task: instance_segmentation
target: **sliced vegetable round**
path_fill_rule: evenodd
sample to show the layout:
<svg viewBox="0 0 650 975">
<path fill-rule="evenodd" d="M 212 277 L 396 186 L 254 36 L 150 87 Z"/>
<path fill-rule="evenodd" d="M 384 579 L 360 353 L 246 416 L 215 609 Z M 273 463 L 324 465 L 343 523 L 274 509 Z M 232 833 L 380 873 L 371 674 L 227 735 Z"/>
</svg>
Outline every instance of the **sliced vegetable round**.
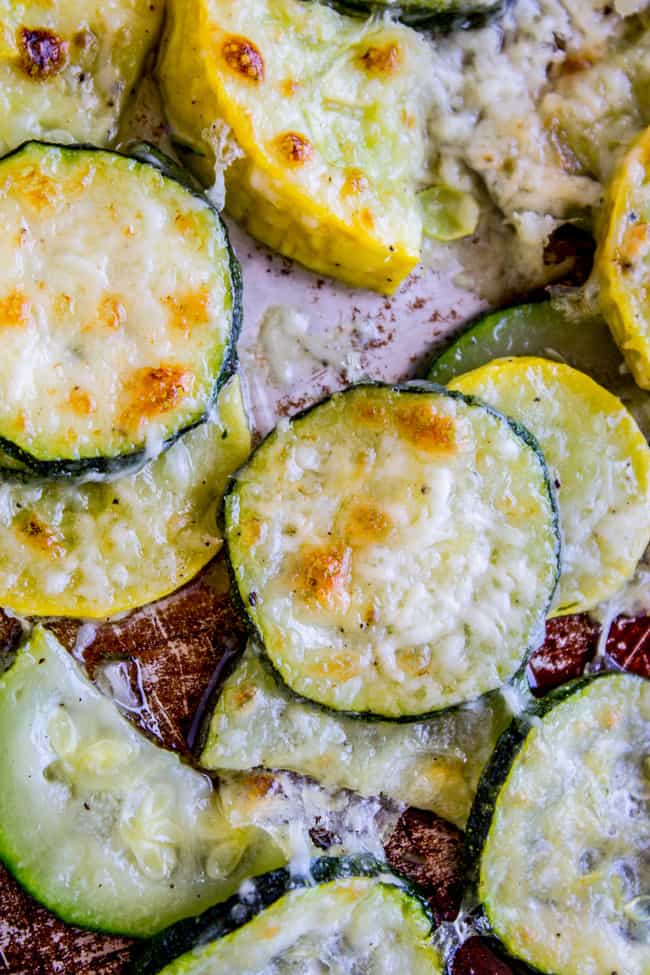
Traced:
<svg viewBox="0 0 650 975">
<path fill-rule="evenodd" d="M 650 439 L 650 394 L 640 389 L 629 374 L 605 320 L 598 316 L 573 318 L 566 315 L 549 301 L 520 305 L 498 311 L 482 318 L 462 333 L 434 363 L 428 377 L 430 381 L 446 385 L 458 376 L 484 365 L 496 358 L 508 356 L 539 356 L 565 363 L 583 372 L 620 398 L 636 420 L 647 439 Z"/>
<path fill-rule="evenodd" d="M 650 129 L 647 129 L 631 148 L 614 174 L 608 191 L 600 241 L 595 260 L 595 271 L 601 287 L 600 295 L 601 307 L 614 336 L 638 385 L 650 391 L 650 314 L 647 303 L 647 290 L 650 274 Z"/>
<path fill-rule="evenodd" d="M 445 0 L 378 0 L 320 0 L 329 4 L 344 13 L 359 17 L 366 17 L 370 14 L 389 14 L 407 25 L 417 28 L 444 31 L 455 29 L 466 29 L 484 26 L 503 12 L 505 5 L 501 0 Z"/>
<path fill-rule="evenodd" d="M 223 542 L 215 527 L 215 514 L 232 472 L 245 461 L 250 450 L 250 436 L 237 377 L 221 390 L 214 416 L 136 474 L 127 475 L 109 483 L 90 481 L 82 484 L 4 481 L 0 486 L 0 604 L 24 615 L 92 617 L 110 616 L 160 598 L 189 580 L 218 552 Z"/>
<path fill-rule="evenodd" d="M 559 541 L 555 508 L 543 459 L 531 435 L 481 403 L 427 384 L 396 387 L 364 384 L 340 393 L 273 431 L 243 470 L 226 501 L 226 532 L 231 563 L 244 606 L 262 637 L 266 653 L 287 685 L 303 696 L 333 709 L 392 718 L 414 717 L 455 705 L 496 687 L 516 670 L 537 634 L 557 582 Z"/>
<path fill-rule="evenodd" d="M 163 21 L 164 5 L 162 1 L 111 0 L 110 6 L 101 0 L 0 0 L 0 23 L 2 27 L 2 55 L 0 61 L 0 156 L 15 148 L 27 139 L 73 140 L 94 145 L 109 145 L 117 135 L 119 121 L 148 56 L 155 44 Z"/>
<path fill-rule="evenodd" d="M 231 355 L 238 328 L 241 303 L 239 269 L 218 214 L 204 198 L 164 174 L 160 168 L 117 154 L 93 149 L 30 143 L 0 161 L 0 329 L 3 353 L 0 369 L 0 445 L 40 474 L 56 476 L 114 472 L 152 457 L 206 417 L 217 391 L 231 372 Z"/>
<path fill-rule="evenodd" d="M 535 357 L 516 357 L 496 360 L 453 381 L 451 388 L 475 395 L 523 423 L 536 435 L 552 473 L 558 494 L 563 542 L 562 575 L 553 608 L 554 614 L 584 612 L 616 593 L 632 575 L 650 539 L 650 448 L 634 420 L 618 399 L 583 373 L 561 363 Z"/>
<path fill-rule="evenodd" d="M 427 907 L 407 883 L 393 874 L 388 866 L 368 856 L 333 858 L 324 857 L 311 861 L 305 876 L 282 869 L 252 879 L 237 898 L 190 921 L 177 924 L 146 947 L 135 967 L 137 975 L 203 975 L 207 972 L 252 975 L 273 972 L 371 972 L 381 975 L 403 972 L 412 975 L 442 975 L 441 956 L 430 940 L 432 921 Z"/>
<path fill-rule="evenodd" d="M 533 707 L 533 713 L 516 720 L 500 742 L 480 786 L 468 829 L 470 852 L 476 861 L 478 892 L 489 924 L 511 954 L 548 975 L 647 974 L 650 946 L 650 917 L 647 906 L 650 883 L 650 822 L 647 811 L 650 777 L 650 683 L 631 675 L 611 674 L 566 687 Z"/>
<path fill-rule="evenodd" d="M 421 215 L 416 192 L 425 167 L 426 90 L 430 83 L 430 50 L 415 32 L 395 23 L 347 18 L 324 5 L 293 0 L 197 0 L 174 0 L 169 5 L 159 73 L 167 114 L 177 143 L 190 149 L 186 160 L 208 185 L 215 182 L 215 159 L 231 161 L 224 174 L 227 210 L 254 236 L 291 259 L 356 286 L 392 293 L 418 262 L 421 242 Z"/>
<path fill-rule="evenodd" d="M 510 715 L 497 691 L 465 707 L 454 708 L 420 722 L 366 721 L 328 711 L 296 697 L 276 679 L 254 648 L 249 647 L 222 689 L 207 728 L 199 759 L 200 766 L 212 771 L 245 771 L 257 768 L 285 770 L 312 777 L 329 788 L 353 790 L 367 797 L 382 795 L 411 806 L 432 811 L 463 828 L 465 824 L 480 775 L 501 732 L 509 722 Z"/>
<path fill-rule="evenodd" d="M 38 900 L 70 924 L 144 937 L 231 895 L 250 872 L 278 865 L 277 852 L 268 843 L 258 848 L 255 831 L 229 829 L 208 779 L 147 739 L 88 680 L 52 634 L 39 626 L 18 652 L 15 662 L 0 680 L 0 858 L 21 884 Z"/>
</svg>

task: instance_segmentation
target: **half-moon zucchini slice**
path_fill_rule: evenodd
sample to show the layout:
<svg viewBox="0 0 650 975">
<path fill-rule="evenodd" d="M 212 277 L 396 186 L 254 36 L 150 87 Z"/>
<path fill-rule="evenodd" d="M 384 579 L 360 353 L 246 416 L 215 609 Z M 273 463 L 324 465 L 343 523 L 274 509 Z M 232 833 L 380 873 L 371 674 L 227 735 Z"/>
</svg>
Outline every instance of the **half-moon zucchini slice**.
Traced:
<svg viewBox="0 0 650 975">
<path fill-rule="evenodd" d="M 429 381 L 446 385 L 462 374 L 478 368 L 497 358 L 512 356 L 539 356 L 564 363 L 585 373 L 620 399 L 632 414 L 646 437 L 650 441 L 650 393 L 639 388 L 625 368 L 623 358 L 604 319 L 599 316 L 572 318 L 548 301 L 510 307 L 484 316 L 464 331 L 434 362 L 428 376 Z"/>
<path fill-rule="evenodd" d="M 176 141 L 194 150 L 186 157 L 207 183 L 215 180 L 215 154 L 231 156 L 225 174 L 227 211 L 255 237 L 310 268 L 358 286 L 392 293 L 420 259 L 421 221 L 416 192 L 425 170 L 424 129 L 430 59 L 425 41 L 402 25 L 346 18 L 324 5 L 293 0 L 238 0 L 172 0 L 158 75 Z"/>
<path fill-rule="evenodd" d="M 82 142 L 106 147 L 115 139 L 121 114 L 144 65 L 147 56 L 155 44 L 163 21 L 164 3 L 160 0 L 114 0 L 108 5 L 101 0 L 30 0 L 18 3 L 13 0 L 0 0 L 0 156 L 29 139 Z"/>
<path fill-rule="evenodd" d="M 466 706 L 452 709 L 419 722 L 365 721 L 323 709 L 294 695 L 275 678 L 254 647 L 249 647 L 222 689 L 209 722 L 198 761 L 202 767 L 212 771 L 286 770 L 313 778 L 329 788 L 353 790 L 366 798 L 382 795 L 411 806 L 432 811 L 462 828 L 467 819 L 478 781 L 497 740 L 509 721 L 508 711 L 498 691 Z"/>
<path fill-rule="evenodd" d="M 469 849 L 475 863 L 479 897 L 492 930 L 510 954 L 547 975 L 591 975 L 596 974 L 647 975 L 650 955 L 650 822 L 647 811 L 650 776 L 650 682 L 631 675 L 611 674 L 562 688 L 516 720 L 502 738 L 480 786 L 468 828 Z"/>
<path fill-rule="evenodd" d="M 30 143 L 0 161 L 0 329 L 3 353 L 0 365 L 0 444 L 42 475 L 58 476 L 113 472 L 150 458 L 205 418 L 220 385 L 229 375 L 241 308 L 239 269 L 218 214 L 206 199 L 167 176 L 156 166 L 103 150 Z"/>
<path fill-rule="evenodd" d="M 601 229 L 600 241 L 595 260 L 595 273 L 600 284 L 600 296 L 601 306 L 616 341 L 638 385 L 650 391 L 650 312 L 647 301 L 647 290 L 650 277 L 650 128 L 646 130 L 629 151 L 616 171 L 609 186 Z"/>
<path fill-rule="evenodd" d="M 68 923 L 144 938 L 231 895 L 250 872 L 268 869 L 283 861 L 257 830 L 231 830 L 208 778 L 144 737 L 85 677 L 75 662 L 50 632 L 38 626 L 19 650 L 13 664 L 0 680 L 0 859 L 30 893 Z"/>
<path fill-rule="evenodd" d="M 231 474 L 244 462 L 250 450 L 250 436 L 237 376 L 220 392 L 214 416 L 136 474 L 125 475 L 112 482 L 90 481 L 80 484 L 52 482 L 26 484 L 10 482 L 0 483 L 0 604 L 26 616 L 59 615 L 96 618 L 114 615 L 162 597 L 192 578 L 219 550 L 223 542 L 216 529 L 216 512 Z"/>
<path fill-rule="evenodd" d="M 352 387 L 276 428 L 242 471 L 226 500 L 226 532 L 230 559 L 241 598 L 274 667 L 288 686 L 302 696 L 336 710 L 392 718 L 411 718 L 456 705 L 497 687 L 514 673 L 537 636 L 558 578 L 559 541 L 554 502 L 542 455 L 530 434 L 483 404 L 428 384 L 389 387 L 377 384 Z"/>
<path fill-rule="evenodd" d="M 373 0 L 319 0 L 319 2 L 327 2 L 342 13 L 360 17 L 366 17 L 372 14 L 389 15 L 414 28 L 441 31 L 476 28 L 484 26 L 502 13 L 506 4 L 500 0 L 430 0 Z"/>
<path fill-rule="evenodd" d="M 563 543 L 562 576 L 552 610 L 555 615 L 587 611 L 617 592 L 632 575 L 650 539 L 650 447 L 633 418 L 617 398 L 580 371 L 563 364 L 536 357 L 502 358 L 455 379 L 450 387 L 478 397 L 525 424 L 537 438 L 551 470 L 558 496 Z"/>
<path fill-rule="evenodd" d="M 369 972 L 385 975 L 401 972 L 411 975 L 441 975 L 443 969 L 439 952 L 430 939 L 432 923 L 427 905 L 405 881 L 395 875 L 387 865 L 368 856 L 313 859 L 305 875 L 282 869 L 252 879 L 239 897 L 192 920 L 174 926 L 147 946 L 135 966 L 136 975 L 204 975 L 209 972 L 233 975 L 252 975 L 273 972 Z"/>
</svg>

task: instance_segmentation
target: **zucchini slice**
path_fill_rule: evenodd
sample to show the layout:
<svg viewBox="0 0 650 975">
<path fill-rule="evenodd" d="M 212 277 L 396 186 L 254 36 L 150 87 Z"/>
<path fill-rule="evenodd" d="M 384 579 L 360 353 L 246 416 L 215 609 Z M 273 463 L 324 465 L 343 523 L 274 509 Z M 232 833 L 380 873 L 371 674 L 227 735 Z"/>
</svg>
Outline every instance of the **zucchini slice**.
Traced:
<svg viewBox="0 0 650 975">
<path fill-rule="evenodd" d="M 254 237 L 310 268 L 358 286 L 392 293 L 420 259 L 421 219 L 415 190 L 424 172 L 426 91 L 430 69 L 429 49 L 416 33 L 398 24 L 359 21 L 342 16 L 325 5 L 289 0 L 172 0 L 158 74 L 176 141 L 195 150 L 186 157 L 207 183 L 215 180 L 214 159 L 222 165 L 224 152 L 231 163 L 225 171 L 226 208 Z"/>
<path fill-rule="evenodd" d="M 228 378 L 241 312 L 241 276 L 220 217 L 206 199 L 165 175 L 160 168 L 109 151 L 29 143 L 0 161 L 0 220 L 4 230 L 0 244 L 0 325 L 3 353 L 0 369 L 0 444 L 41 475 L 60 476 L 115 472 L 145 461 L 205 419 L 220 385 Z"/>
<path fill-rule="evenodd" d="M 192 431 L 144 469 L 111 482 L 0 484 L 0 605 L 29 616 L 106 617 L 161 598 L 192 578 L 219 550 L 223 542 L 216 531 L 215 514 L 232 472 L 246 459 L 250 450 L 250 436 L 237 376 L 219 393 L 218 410 L 209 422 Z"/>
<path fill-rule="evenodd" d="M 116 136 L 120 116 L 131 91 L 141 72 L 146 58 L 155 45 L 163 19 L 164 3 L 160 0 L 112 0 L 111 4 L 89 0 L 0 0 L 0 156 L 29 139 L 73 140 L 107 146 Z"/>
<path fill-rule="evenodd" d="M 462 828 L 467 818 L 481 772 L 498 738 L 508 722 L 507 711 L 499 694 L 488 695 L 469 706 L 454 709 L 421 722 L 366 722 L 330 712 L 295 697 L 275 679 L 252 645 L 223 687 L 208 725 L 198 764 L 211 771 L 245 771 L 259 767 L 271 770 L 285 770 L 309 776 L 331 788 L 350 789 L 367 797 L 382 795 L 415 807 L 432 811 Z"/>
<path fill-rule="evenodd" d="M 575 319 L 567 316 L 549 301 L 509 307 L 483 317 L 461 334 L 433 363 L 427 379 L 446 386 L 458 376 L 484 365 L 494 359 L 509 356 L 538 356 L 563 362 L 585 373 L 618 397 L 632 414 L 646 437 L 650 441 L 650 394 L 640 389 L 628 373 L 621 355 L 604 320 L 598 316 Z"/>
<path fill-rule="evenodd" d="M 563 364 L 536 357 L 501 358 L 454 380 L 450 388 L 478 397 L 525 424 L 537 437 L 551 470 L 558 493 L 563 544 L 561 581 L 552 609 L 554 615 L 587 611 L 616 593 L 632 575 L 650 539 L 650 447 L 633 418 L 617 398 L 580 371 Z"/>
<path fill-rule="evenodd" d="M 532 714 L 516 720 L 501 740 L 479 790 L 468 829 L 469 850 L 476 863 L 479 896 L 491 928 L 511 954 L 543 973 L 558 975 L 624 975 L 648 975 L 650 954 L 650 857 L 650 821 L 647 814 L 650 760 L 650 683 L 632 675 L 610 674 L 564 687 L 535 705 Z"/>
<path fill-rule="evenodd" d="M 312 861 L 305 876 L 281 869 L 253 879 L 246 887 L 241 896 L 190 921 L 176 925 L 148 946 L 135 966 L 136 975 L 203 975 L 226 972 L 230 975 L 251 975 L 274 972 L 371 972 L 381 975 L 403 972 L 412 975 L 442 975 L 441 955 L 430 939 L 432 923 L 428 907 L 415 891 L 384 864 L 368 856 L 333 858 L 323 857 Z"/>
<path fill-rule="evenodd" d="M 373 14 L 388 14 L 409 26 L 419 29 L 429 29 L 437 31 L 478 28 L 487 25 L 504 11 L 506 3 L 500 0 L 443 0 L 386 0 L 323 0 L 340 12 L 351 16 L 364 17 Z"/>
<path fill-rule="evenodd" d="M 485 405 L 426 383 L 403 386 L 358 385 L 281 424 L 257 450 L 226 498 L 226 534 L 230 559 L 241 598 L 274 667 L 292 691 L 332 709 L 390 718 L 412 718 L 472 700 L 510 678 L 535 640 L 558 580 L 559 538 L 553 497 L 541 452 L 528 433 Z"/>
<path fill-rule="evenodd" d="M 595 274 L 600 284 L 600 300 L 603 313 L 638 385 L 650 391 L 650 315 L 647 305 L 647 289 L 650 276 L 650 128 L 646 130 L 629 151 L 616 171 L 609 186 L 599 244 L 595 260 Z"/>
<path fill-rule="evenodd" d="M 208 779 L 144 737 L 84 676 L 75 662 L 50 632 L 38 626 L 19 650 L 13 664 L 0 681 L 0 859 L 31 894 L 69 924 L 136 936 L 149 936 L 176 921 L 230 896 L 249 872 L 278 865 L 278 858 L 255 830 L 231 830 Z"/>
</svg>

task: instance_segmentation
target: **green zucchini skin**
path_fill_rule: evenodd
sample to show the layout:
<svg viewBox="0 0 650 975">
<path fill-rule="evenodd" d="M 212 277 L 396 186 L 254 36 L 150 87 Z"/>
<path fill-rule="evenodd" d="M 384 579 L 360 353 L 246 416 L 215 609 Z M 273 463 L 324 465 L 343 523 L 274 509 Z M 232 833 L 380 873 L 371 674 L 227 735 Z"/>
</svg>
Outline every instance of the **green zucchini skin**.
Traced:
<svg viewBox="0 0 650 975">
<path fill-rule="evenodd" d="M 390 14 L 406 25 L 421 30 L 428 30 L 438 33 L 446 33 L 456 30 L 478 29 L 485 26 L 501 16 L 509 4 L 510 0 L 498 0 L 486 6 L 477 5 L 470 2 L 437 0 L 407 0 L 401 3 L 382 2 L 382 0 L 324 0 L 331 6 L 343 14 L 355 17 L 366 17 L 372 15 Z"/>
<path fill-rule="evenodd" d="M 353 877 L 377 877 L 389 875 L 407 895 L 417 900 L 433 929 L 433 918 L 427 902 L 411 883 L 395 873 L 388 865 L 367 854 L 354 856 L 320 857 L 310 861 L 308 875 L 293 873 L 288 868 L 281 868 L 253 878 L 252 887 L 243 898 L 239 894 L 195 917 L 178 922 L 143 945 L 135 955 L 130 975 L 156 975 L 160 970 L 186 952 L 224 937 L 242 927 L 285 895 L 291 891 Z"/>
<path fill-rule="evenodd" d="M 429 719 L 446 712 L 453 712 L 469 702 L 464 701 L 415 714 L 399 715 L 381 714 L 373 711 L 337 708 L 307 697 L 288 684 L 268 652 L 263 635 L 253 616 L 251 604 L 238 576 L 227 527 L 229 506 L 237 490 L 240 477 L 250 462 L 250 457 L 246 464 L 232 476 L 230 487 L 224 497 L 219 516 L 220 527 L 226 526 L 224 532 L 226 558 L 233 597 L 252 638 L 259 644 L 261 650 L 260 659 L 279 684 L 294 698 L 326 712 L 333 712 L 343 717 L 365 721 L 411 723 Z M 554 579 L 544 613 L 545 619 L 551 606 L 560 582 L 561 568 L 561 536 L 558 506 L 554 487 L 542 450 L 533 434 L 517 420 L 507 416 L 477 397 L 450 390 L 435 381 L 417 379 L 402 383 L 392 384 L 379 381 L 363 381 L 352 385 L 343 390 L 343 394 L 360 389 L 386 389 L 396 392 L 427 394 L 439 393 L 469 405 L 480 407 L 505 424 L 534 452 L 541 465 L 547 494 L 551 502 L 553 531 L 556 542 Z M 529 659 L 538 643 L 535 633 L 524 650 L 519 665 L 509 680 L 519 683 L 524 681 Z M 293 415 L 290 422 L 300 421 L 333 397 L 327 396 Z M 260 449 L 275 436 L 277 430 L 271 430 L 255 450 Z"/>
<path fill-rule="evenodd" d="M 217 208 L 212 204 L 196 181 L 173 160 L 149 143 L 139 142 L 128 144 L 123 152 L 81 143 L 61 145 L 47 141 L 28 140 L 0 159 L 0 166 L 33 146 L 60 150 L 64 152 L 116 156 L 136 160 L 140 165 L 154 168 L 168 180 L 178 184 L 209 208 L 223 237 L 229 267 L 230 293 L 232 308 L 228 340 L 224 349 L 219 370 L 215 377 L 207 409 L 161 441 L 156 456 L 167 450 L 183 436 L 204 423 L 215 404 L 220 390 L 238 370 L 237 344 L 243 321 L 243 287 L 241 267 L 231 243 L 227 228 Z M 146 447 L 118 455 L 44 460 L 33 455 L 6 437 L 0 436 L 0 450 L 17 463 L 16 468 L 11 464 L 4 466 L 0 458 L 0 477 L 25 482 L 36 480 L 111 480 L 117 477 L 135 474 L 153 459 Z"/>
<path fill-rule="evenodd" d="M 517 943 L 517 934 L 512 934 L 506 927 L 505 934 L 491 918 L 489 909 L 481 900 L 480 886 L 490 874 L 486 873 L 481 881 L 482 860 L 487 845 L 500 796 L 529 737 L 552 712 L 572 698 L 599 688 L 603 690 L 612 678 L 641 686 L 645 680 L 634 675 L 609 671 L 576 679 L 555 689 L 540 699 L 528 698 L 524 710 L 516 716 L 498 741 L 492 756 L 482 775 L 465 832 L 465 868 L 469 893 L 479 905 L 474 917 L 477 929 L 492 942 L 494 949 L 506 958 L 515 971 L 535 975 L 567 975 L 562 965 L 529 957 Z M 535 896 L 523 890 L 521 913 L 528 911 L 527 905 Z M 568 918 L 573 910 L 561 901 L 557 906 Z M 644 741 L 627 741 L 643 754 Z M 613 962 L 608 959 L 602 972 L 609 975 Z M 625 964 L 619 958 L 616 971 L 627 971 Z M 573 959 L 571 972 L 584 971 Z M 617 835 L 607 831 L 612 827 L 603 827 L 605 836 Z M 579 913 L 575 918 L 576 927 L 581 925 Z M 516 932 L 520 931 L 515 919 L 511 919 Z M 515 790 L 514 802 L 522 802 Z M 536 834 L 530 833 L 530 843 L 534 843 Z M 526 944 L 526 936 L 521 934 L 521 944 Z M 611 918 L 604 917 L 603 924 L 611 922 Z M 499 906 L 496 901 L 492 906 L 492 912 Z M 594 960 L 590 957 L 588 965 L 594 965 Z M 549 842 L 548 833 L 544 833 L 545 841 Z M 590 966 L 585 971 L 596 971 Z M 516 875 L 510 880 L 516 884 Z M 535 919 L 530 917 L 533 928 Z M 572 788 L 569 780 L 566 788 Z"/>
<path fill-rule="evenodd" d="M 623 359 L 604 320 L 598 316 L 588 317 L 576 321 L 569 319 L 549 301 L 512 306 L 481 317 L 467 328 L 434 362 L 428 375 L 430 381 L 446 385 L 462 374 L 473 370 L 497 358 L 513 356 L 536 356 L 556 358 L 585 373 L 619 397 L 634 416 L 645 436 L 650 440 L 650 394 L 640 389 L 629 374 L 621 372 Z"/>
</svg>

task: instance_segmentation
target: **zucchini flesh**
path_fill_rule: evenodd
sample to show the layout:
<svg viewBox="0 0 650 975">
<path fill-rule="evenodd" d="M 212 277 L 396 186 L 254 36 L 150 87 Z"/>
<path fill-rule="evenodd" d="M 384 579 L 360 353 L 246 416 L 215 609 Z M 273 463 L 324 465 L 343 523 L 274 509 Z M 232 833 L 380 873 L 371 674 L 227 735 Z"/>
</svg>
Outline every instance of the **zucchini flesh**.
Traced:
<svg viewBox="0 0 650 975">
<path fill-rule="evenodd" d="M 107 146 L 116 136 L 119 119 L 129 94 L 140 74 L 147 56 L 155 44 L 163 19 L 164 4 L 159 0 L 142 3 L 137 0 L 113 0 L 108 10 L 105 3 L 87 0 L 29 0 L 18 4 L 13 0 L 0 0 L 0 156 L 31 138 L 75 141 Z"/>
<path fill-rule="evenodd" d="M 411 718 L 453 706 L 497 687 L 514 672 L 536 637 L 557 583 L 559 548 L 555 507 L 542 456 L 529 434 L 482 404 L 427 384 L 393 387 L 377 385 L 354 386 L 279 427 L 260 446 L 225 500 L 226 534 L 230 558 L 241 599 L 277 672 L 292 690 L 331 709 L 391 718 Z"/>
<path fill-rule="evenodd" d="M 511 954 L 544 973 L 579 975 L 619 972 L 628 975 L 645 975 L 648 971 L 650 928 L 648 911 L 650 824 L 647 814 L 650 725 L 650 683 L 631 675 L 611 674 L 566 688 L 538 705 L 533 722 L 516 724 L 503 738 L 478 794 L 469 830 L 471 849 L 479 854 L 479 896 L 492 929 Z"/>
<path fill-rule="evenodd" d="M 647 306 L 647 283 L 650 272 L 650 168 L 648 164 L 648 154 L 650 150 L 650 129 L 646 129 L 629 151 L 614 174 L 608 192 L 600 242 L 595 261 L 595 274 L 600 283 L 600 298 L 602 309 L 614 336 L 638 385 L 650 391 L 650 319 Z"/>
<path fill-rule="evenodd" d="M 166 35 L 163 42 L 159 76 L 168 116 L 177 142 L 194 150 L 186 158 L 206 183 L 215 181 L 214 158 L 222 166 L 224 153 L 232 164 L 224 171 L 227 211 L 259 240 L 316 271 L 337 277 L 353 285 L 391 293 L 418 262 L 421 242 L 421 219 L 416 191 L 425 169 L 425 118 L 430 68 L 429 49 L 416 33 L 400 25 L 347 18 L 324 5 L 293 0 L 199 0 L 175 0 L 169 6 Z"/>
<path fill-rule="evenodd" d="M 442 975 L 440 954 L 430 941 L 431 917 L 423 901 L 384 864 L 368 857 L 319 858 L 311 863 L 305 877 L 281 869 L 253 879 L 240 897 L 189 922 L 184 922 L 166 932 L 145 949 L 136 968 L 137 975 L 215 975 L 221 973 L 232 975 L 285 975 L 327 971 L 337 975 L 353 972 L 389 975 L 400 971 L 412 975 Z"/>
<path fill-rule="evenodd" d="M 89 681 L 51 633 L 39 626 L 19 650 L 14 663 L 0 681 L 0 859 L 32 895 L 68 923 L 119 933 L 145 937 L 232 894 L 249 872 L 278 864 L 271 846 L 259 844 L 257 830 L 230 830 L 208 779 L 141 735 Z"/>
<path fill-rule="evenodd" d="M 137 474 L 125 475 L 111 482 L 91 481 L 82 484 L 5 482 L 0 485 L 0 604 L 26 616 L 59 615 L 96 618 L 114 615 L 162 597 L 189 580 L 219 551 L 222 541 L 215 527 L 215 513 L 232 472 L 246 459 L 250 450 L 250 436 L 238 381 L 236 376 L 220 393 L 214 418 L 191 432 Z"/>
<path fill-rule="evenodd" d="M 327 787 L 352 789 L 365 796 L 383 795 L 415 807 L 429 810 L 462 827 L 466 820 L 480 775 L 497 740 L 509 720 L 500 696 L 491 694 L 471 706 L 455 709 L 422 722 L 365 722 L 326 711 L 295 697 L 276 681 L 253 647 L 248 648 L 236 669 L 223 686 L 209 724 L 198 763 L 209 771 L 244 771 L 260 767 L 271 770 L 282 769 L 313 777 Z"/>
<path fill-rule="evenodd" d="M 505 2 L 490 0 L 427 0 L 376 0 L 324 0 L 342 13 L 364 18 L 372 14 L 389 14 L 405 24 L 415 28 L 441 31 L 476 28 L 484 26 L 500 15 L 505 10 Z"/>
<path fill-rule="evenodd" d="M 517 357 L 496 360 L 453 381 L 452 388 L 477 396 L 528 426 L 537 438 L 552 471 L 558 495 L 563 542 L 562 575 L 552 611 L 557 614 L 587 611 L 614 594 L 631 578 L 650 539 L 650 447 L 635 422 L 618 399 L 581 372 L 563 364 L 536 357 Z"/>
<path fill-rule="evenodd" d="M 164 175 L 159 168 L 108 151 L 30 143 L 0 161 L 0 218 L 5 231 L 0 244 L 0 328 L 4 344 L 0 373 L 0 444 L 38 472 L 48 476 L 114 472 L 150 458 L 205 418 L 218 388 L 229 374 L 241 303 L 238 267 L 219 216 L 204 198 Z"/>
<path fill-rule="evenodd" d="M 568 317 L 550 301 L 510 307 L 487 315 L 463 332 L 434 362 L 428 376 L 429 381 L 446 385 L 462 374 L 478 368 L 497 358 L 512 356 L 538 356 L 563 362 L 585 373 L 620 399 L 632 414 L 646 437 L 650 440 L 650 394 L 640 389 L 625 369 L 622 356 L 604 319 L 598 316 L 575 319 Z"/>
</svg>

